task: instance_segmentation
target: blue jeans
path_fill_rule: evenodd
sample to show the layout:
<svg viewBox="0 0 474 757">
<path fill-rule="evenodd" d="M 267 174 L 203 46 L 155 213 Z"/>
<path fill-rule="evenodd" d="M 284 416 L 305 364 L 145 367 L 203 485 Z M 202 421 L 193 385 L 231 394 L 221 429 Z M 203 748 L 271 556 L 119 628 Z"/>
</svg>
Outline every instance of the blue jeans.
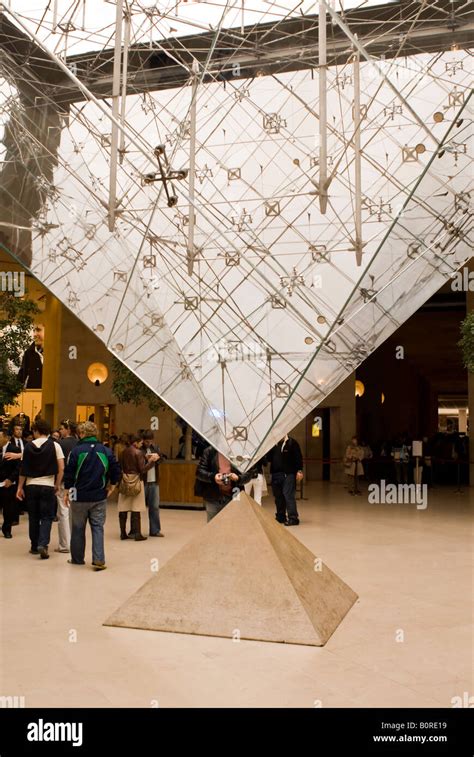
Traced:
<svg viewBox="0 0 474 757">
<path fill-rule="evenodd" d="M 159 485 L 155 483 L 145 483 L 145 502 L 148 509 L 149 521 L 149 531 L 150 535 L 155 535 L 160 533 L 161 529 L 159 507 Z"/>
<path fill-rule="evenodd" d="M 53 486 L 36 485 L 32 484 L 25 487 L 25 498 L 29 519 L 29 535 L 32 550 L 40 548 L 48 547 L 50 540 L 51 528 L 56 512 L 56 498 Z"/>
<path fill-rule="evenodd" d="M 295 494 L 296 492 L 296 474 L 273 473 L 272 478 L 272 488 L 275 499 L 276 511 L 276 520 L 284 524 L 288 516 L 288 520 L 293 522 L 299 519 L 297 510 Z"/>
<path fill-rule="evenodd" d="M 105 563 L 104 541 L 104 526 L 106 518 L 106 500 L 95 502 L 71 502 L 72 527 L 71 538 L 71 559 L 73 563 L 84 564 L 86 540 L 86 526 L 88 520 L 90 524 L 92 535 L 92 563 L 98 563 L 100 562 Z"/>
</svg>

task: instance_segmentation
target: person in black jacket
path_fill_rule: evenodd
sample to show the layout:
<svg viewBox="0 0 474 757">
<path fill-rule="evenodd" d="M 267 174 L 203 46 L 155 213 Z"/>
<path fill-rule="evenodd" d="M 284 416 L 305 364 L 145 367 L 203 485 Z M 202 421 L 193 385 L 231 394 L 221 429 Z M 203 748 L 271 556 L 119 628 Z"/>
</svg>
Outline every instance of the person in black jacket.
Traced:
<svg viewBox="0 0 474 757">
<path fill-rule="evenodd" d="M 23 385 L 25 389 L 42 389 L 43 360 L 44 338 L 44 324 L 36 324 L 34 328 L 33 342 L 24 353 L 18 375 L 18 379 Z"/>
<path fill-rule="evenodd" d="M 208 522 L 213 518 L 232 500 L 234 488 L 243 489 L 245 484 L 256 474 L 253 469 L 243 474 L 237 470 L 224 455 L 220 453 L 210 445 L 204 451 L 197 467 L 196 474 L 196 480 L 194 492 L 196 496 L 202 496 L 206 507 L 207 517 Z"/>
<path fill-rule="evenodd" d="M 63 476 L 64 468 L 64 455 L 59 444 L 51 438 L 51 426 L 45 421 L 39 418 L 32 426 L 34 439 L 25 446 L 21 463 L 19 480 L 16 497 L 20 500 L 26 499 L 26 503 L 29 517 L 29 533 L 31 544 L 30 553 L 40 555 L 41 559 L 49 559 L 48 549 L 52 524 L 56 509 L 56 495 L 59 489 Z"/>
<path fill-rule="evenodd" d="M 17 516 L 18 507 L 16 497 L 16 487 L 18 482 L 21 454 L 17 455 L 17 448 L 15 443 L 3 429 L 0 432 L 0 507 L 3 508 L 3 519 L 2 532 L 5 538 L 9 539 L 12 538 L 12 525 L 17 521 L 18 515 Z"/>
<path fill-rule="evenodd" d="M 16 461 L 19 469 L 24 449 L 25 443 L 22 438 L 23 434 L 23 430 L 21 425 L 15 424 L 7 434 L 10 438 L 10 444 L 8 449 L 5 454 L 5 460 Z M 15 514 L 12 526 L 19 525 L 20 519 L 20 515 L 24 514 L 19 502 L 15 496 Z M 18 475 L 14 481 L 18 482 Z"/>
<path fill-rule="evenodd" d="M 296 504 L 296 481 L 303 479 L 303 460 L 301 450 L 297 441 L 287 435 L 274 446 L 267 455 L 267 460 L 271 465 L 271 479 L 276 508 L 276 520 L 284 525 L 291 526 L 299 525 L 299 517 Z"/>
</svg>

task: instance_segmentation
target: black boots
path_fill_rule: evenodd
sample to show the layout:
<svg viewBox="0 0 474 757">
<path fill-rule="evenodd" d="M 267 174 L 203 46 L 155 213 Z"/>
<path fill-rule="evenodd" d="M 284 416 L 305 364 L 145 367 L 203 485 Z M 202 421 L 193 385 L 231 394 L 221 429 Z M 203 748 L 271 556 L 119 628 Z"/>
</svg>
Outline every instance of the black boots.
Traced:
<svg viewBox="0 0 474 757">
<path fill-rule="evenodd" d="M 125 512 L 119 512 L 120 535 L 120 540 L 124 540 L 129 538 L 126 532 L 127 518 L 128 514 L 125 510 Z"/>
<path fill-rule="evenodd" d="M 131 512 L 131 522 L 130 533 L 127 535 L 126 529 L 128 512 L 119 512 L 120 534 L 120 539 L 123 540 L 131 538 L 137 541 L 141 541 L 146 540 L 146 537 L 141 534 L 141 514 L 138 512 Z"/>
<path fill-rule="evenodd" d="M 146 540 L 148 538 L 141 534 L 141 516 L 140 512 L 131 512 L 131 533 L 133 533 L 133 538 L 138 541 Z"/>
</svg>

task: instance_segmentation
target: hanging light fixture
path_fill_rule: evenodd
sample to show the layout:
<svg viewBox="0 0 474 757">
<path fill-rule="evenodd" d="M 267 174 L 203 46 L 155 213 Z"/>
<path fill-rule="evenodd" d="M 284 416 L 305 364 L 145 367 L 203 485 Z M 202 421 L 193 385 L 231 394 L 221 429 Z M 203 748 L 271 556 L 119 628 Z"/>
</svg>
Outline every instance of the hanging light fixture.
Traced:
<svg viewBox="0 0 474 757">
<path fill-rule="evenodd" d="M 365 387 L 362 381 L 356 379 L 355 384 L 355 396 L 358 397 L 362 397 L 365 392 Z"/>
<path fill-rule="evenodd" d="M 87 370 L 87 374 L 88 378 L 95 386 L 99 386 L 107 380 L 108 376 L 108 369 L 104 364 L 97 362 L 94 363 L 90 364 Z"/>
</svg>

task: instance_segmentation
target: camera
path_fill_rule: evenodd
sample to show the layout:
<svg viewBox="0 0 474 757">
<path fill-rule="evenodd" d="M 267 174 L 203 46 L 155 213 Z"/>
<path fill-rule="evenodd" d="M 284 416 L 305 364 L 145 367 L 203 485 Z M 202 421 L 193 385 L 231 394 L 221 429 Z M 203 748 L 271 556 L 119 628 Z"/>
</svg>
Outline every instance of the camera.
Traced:
<svg viewBox="0 0 474 757">
<path fill-rule="evenodd" d="M 231 483 L 231 479 L 229 474 L 222 474 L 221 483 L 225 486 L 227 486 Z"/>
</svg>

